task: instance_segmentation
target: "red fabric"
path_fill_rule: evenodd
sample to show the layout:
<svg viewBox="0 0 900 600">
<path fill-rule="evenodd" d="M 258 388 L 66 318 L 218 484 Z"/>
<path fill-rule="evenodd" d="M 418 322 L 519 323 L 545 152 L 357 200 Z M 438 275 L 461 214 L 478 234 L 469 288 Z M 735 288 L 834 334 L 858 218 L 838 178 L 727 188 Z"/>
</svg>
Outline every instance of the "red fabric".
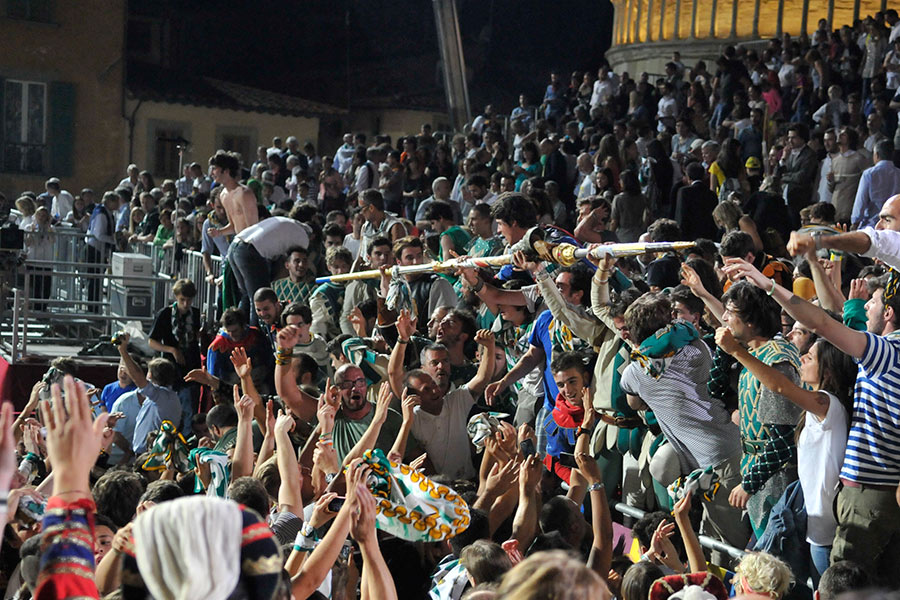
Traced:
<svg viewBox="0 0 900 600">
<path fill-rule="evenodd" d="M 568 402 L 561 393 L 557 396 L 555 405 L 551 414 L 555 423 L 562 428 L 573 429 L 580 426 L 583 420 L 584 415 L 584 411 L 583 407 L 574 405 Z M 546 455 L 544 459 L 544 463 L 546 467 L 567 483 L 569 483 L 572 469 L 561 464 L 557 458 Z"/>
<path fill-rule="evenodd" d="M 258 339 L 261 333 L 256 327 L 249 326 L 247 335 L 238 342 L 229 337 L 227 337 L 220 333 L 215 338 L 210 345 L 209 348 L 217 352 L 224 354 L 229 354 L 235 349 L 239 347 L 243 347 L 247 348 L 252 347 L 258 343 Z"/>
</svg>

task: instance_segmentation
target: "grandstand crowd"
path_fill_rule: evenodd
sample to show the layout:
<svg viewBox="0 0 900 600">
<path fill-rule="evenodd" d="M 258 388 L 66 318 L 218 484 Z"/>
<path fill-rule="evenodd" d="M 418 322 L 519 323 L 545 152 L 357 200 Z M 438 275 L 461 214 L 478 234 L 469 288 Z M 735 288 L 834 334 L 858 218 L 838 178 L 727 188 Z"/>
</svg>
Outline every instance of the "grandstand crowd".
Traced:
<svg viewBox="0 0 900 600">
<path fill-rule="evenodd" d="M 684 65 L 676 51 L 660 78 L 610 70 L 552 76 L 538 105 L 524 95 L 508 114 L 489 104 L 459 136 L 435 136 L 429 126 L 399 140 L 348 133 L 332 156 L 290 137 L 259 148 L 255 160 L 222 151 L 157 186 L 151 174 L 132 164 L 114 191 L 70 193 L 53 177 L 43 193 L 0 199 L 0 213 L 24 230 L 27 257 L 52 261 L 53 236 L 63 227 L 84 232 L 84 260 L 105 270 L 111 253 L 141 242 L 202 254 L 206 280 L 179 279 L 146 336 L 154 356 L 141 356 L 126 332 L 114 337 L 120 360 L 116 381 L 81 382 L 76 360 L 58 358 L 16 415 L 8 403 L 0 414 L 0 511 L 5 526 L 0 561 L 7 598 L 249 598 L 618 599 L 709 598 L 897 598 L 900 568 L 900 159 L 900 19 L 893 8 L 832 32 L 823 19 L 811 36 L 773 38 L 764 46 L 730 46 L 713 62 Z M 537 255 L 527 243 L 536 227 L 547 241 L 587 248 L 610 243 L 619 253 L 560 266 Z M 512 255 L 503 268 L 399 269 L 437 261 Z M 692 241 L 688 250 L 636 254 L 625 243 Z M 192 305 L 200 285 L 215 285 L 219 312 L 210 316 Z M 32 295 L 39 301 L 50 297 L 50 273 L 33 275 Z M 372 278 L 317 282 L 315 278 L 377 270 Z M 617 502 L 638 509 L 639 518 L 621 514 Z"/>
</svg>

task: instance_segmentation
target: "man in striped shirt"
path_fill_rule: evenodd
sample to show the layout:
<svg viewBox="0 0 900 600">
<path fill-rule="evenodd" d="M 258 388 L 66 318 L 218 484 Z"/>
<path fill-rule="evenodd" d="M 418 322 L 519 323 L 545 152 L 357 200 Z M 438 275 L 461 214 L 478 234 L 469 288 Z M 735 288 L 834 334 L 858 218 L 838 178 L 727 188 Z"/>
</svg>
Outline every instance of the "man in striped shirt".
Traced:
<svg viewBox="0 0 900 600">
<path fill-rule="evenodd" d="M 866 305 L 867 331 L 857 331 L 842 324 L 820 308 L 794 295 L 788 290 L 767 279 L 745 261 L 729 259 L 725 269 L 730 277 L 746 277 L 772 295 L 796 321 L 857 360 L 859 368 L 855 389 L 852 422 L 840 477 L 842 485 L 837 497 L 836 514 L 838 524 L 831 556 L 832 563 L 849 559 L 861 564 L 882 583 L 893 588 L 900 587 L 900 507 L 895 496 L 900 480 L 900 313 L 900 295 L 887 293 L 884 287 L 875 290 Z"/>
<path fill-rule="evenodd" d="M 710 502 L 703 502 L 704 514 L 702 528 L 706 533 L 738 548 L 744 548 L 751 533 L 742 521 L 740 510 L 729 505 L 728 491 L 741 484 L 740 464 L 742 455 L 739 429 L 732 421 L 722 401 L 710 397 L 706 384 L 712 365 L 712 355 L 691 324 L 680 320 L 673 321 L 671 304 L 664 294 L 648 293 L 635 301 L 625 313 L 625 322 L 631 339 L 639 343 L 637 358 L 625 368 L 620 383 L 632 410 L 652 409 L 660 426 L 679 459 L 681 476 L 712 465 L 723 487 Z M 718 562 L 722 557 L 714 557 L 714 562 Z"/>
</svg>

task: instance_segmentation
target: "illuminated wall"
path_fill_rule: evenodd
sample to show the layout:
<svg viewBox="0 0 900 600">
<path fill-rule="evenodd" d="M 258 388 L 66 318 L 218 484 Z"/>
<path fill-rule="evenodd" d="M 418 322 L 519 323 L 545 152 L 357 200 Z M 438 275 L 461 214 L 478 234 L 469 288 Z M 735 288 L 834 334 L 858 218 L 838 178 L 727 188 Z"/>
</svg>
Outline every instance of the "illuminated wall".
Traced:
<svg viewBox="0 0 900 600">
<path fill-rule="evenodd" d="M 851 24 L 856 19 L 886 9 L 888 0 L 612 0 L 615 10 L 613 46 L 650 42 L 686 40 L 708 40 L 738 38 L 755 39 L 773 37 L 785 32 L 796 36 L 804 32 L 811 33 L 817 28 L 818 19 L 830 19 L 829 29 Z"/>
</svg>

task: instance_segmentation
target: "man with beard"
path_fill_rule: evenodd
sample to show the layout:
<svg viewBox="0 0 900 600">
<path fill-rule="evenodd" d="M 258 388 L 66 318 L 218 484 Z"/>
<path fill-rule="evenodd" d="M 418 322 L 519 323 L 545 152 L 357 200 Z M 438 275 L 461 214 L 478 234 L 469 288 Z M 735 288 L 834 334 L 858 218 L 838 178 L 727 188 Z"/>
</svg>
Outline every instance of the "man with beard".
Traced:
<svg viewBox="0 0 900 600">
<path fill-rule="evenodd" d="M 361 369 L 354 364 L 345 364 L 335 372 L 335 383 L 327 388 L 325 394 L 325 403 L 339 404 L 330 433 L 334 448 L 340 461 L 350 452 L 369 427 L 375 415 L 375 406 L 368 398 L 369 383 Z M 387 417 L 383 424 L 375 446 L 388 454 L 398 434 L 402 419 L 394 409 L 388 409 Z M 320 423 L 320 439 L 327 439 L 330 423 Z M 373 393 L 376 387 L 372 386 Z"/>
<path fill-rule="evenodd" d="M 493 364 L 491 360 L 482 360 L 475 375 L 461 386 L 451 389 L 450 351 L 441 344 L 432 344 L 423 349 L 420 356 L 422 368 L 405 372 L 404 359 L 406 348 L 416 330 L 415 318 L 406 310 L 401 310 L 397 320 L 398 339 L 392 351 L 388 367 L 388 378 L 395 396 L 407 398 L 413 394 L 419 405 L 413 411 L 411 433 L 424 446 L 430 463 L 436 473 L 455 478 L 473 478 L 476 473 L 470 457 L 470 445 L 467 429 L 468 417 L 477 397 L 482 393 L 491 376 Z M 495 343 L 493 334 L 487 330 L 480 330 L 474 337 L 475 341 L 486 348 L 488 356 L 492 356 Z"/>
</svg>

